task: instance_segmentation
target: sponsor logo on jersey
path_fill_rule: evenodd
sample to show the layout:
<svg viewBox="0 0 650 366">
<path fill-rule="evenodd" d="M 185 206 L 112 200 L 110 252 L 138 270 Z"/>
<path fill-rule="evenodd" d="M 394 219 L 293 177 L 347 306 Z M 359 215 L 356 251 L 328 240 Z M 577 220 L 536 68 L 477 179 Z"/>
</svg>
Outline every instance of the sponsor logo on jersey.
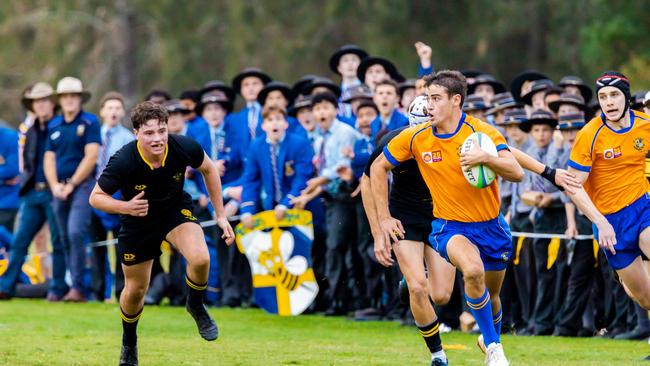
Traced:
<svg viewBox="0 0 650 366">
<path fill-rule="evenodd" d="M 124 253 L 123 255 L 124 261 L 134 261 L 136 257 L 134 254 L 128 253 Z"/>
<path fill-rule="evenodd" d="M 442 152 L 438 150 L 439 151 L 427 152 L 423 152 L 422 154 L 422 158 L 423 162 L 427 163 L 431 163 L 438 162 L 442 161 Z"/>
<path fill-rule="evenodd" d="M 620 146 L 614 148 L 606 149 L 603 152 L 603 156 L 605 160 L 609 160 L 617 158 L 621 156 L 622 155 L 621 148 Z"/>
<path fill-rule="evenodd" d="M 140 191 L 145 190 L 147 186 L 143 184 L 139 184 L 141 185 L 135 185 L 134 189 Z"/>
</svg>

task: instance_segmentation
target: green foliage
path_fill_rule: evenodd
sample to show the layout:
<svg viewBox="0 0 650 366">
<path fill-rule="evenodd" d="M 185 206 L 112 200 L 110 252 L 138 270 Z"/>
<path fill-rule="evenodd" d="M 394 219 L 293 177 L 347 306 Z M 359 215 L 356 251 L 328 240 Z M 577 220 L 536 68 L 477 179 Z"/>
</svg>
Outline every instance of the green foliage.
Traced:
<svg viewBox="0 0 650 366">
<path fill-rule="evenodd" d="M 93 0 L 43 1 L 6 0 L 0 3 L 0 84 L 3 88 L 0 98 L 1 117 L 16 124 L 22 113 L 18 101 L 22 91 L 28 84 L 43 80 L 54 83 L 65 74 L 79 76 L 94 94 L 88 109 L 94 110 L 101 93 L 118 88 L 133 104 L 154 87 L 163 87 L 176 94 L 185 89 L 199 87 L 208 80 L 221 79 L 227 82 L 244 66 L 261 66 L 274 77 L 291 83 L 307 72 L 339 79 L 328 70 L 327 59 L 333 50 L 345 43 L 358 43 L 371 53 L 392 59 L 406 77 L 414 77 L 418 61 L 413 45 L 419 39 L 433 46 L 434 64 L 439 68 L 478 68 L 493 74 L 507 84 L 513 75 L 524 69 L 537 68 L 556 78 L 569 74 L 577 74 L 589 82 L 604 69 L 629 69 L 642 79 L 633 88 L 648 87 L 648 81 L 640 67 L 650 62 L 650 50 L 646 45 L 649 24 L 646 20 L 647 6 L 644 1 L 602 0 L 540 0 L 518 1 L 506 0 L 444 1 L 414 0 L 407 2 L 396 0 L 334 0 L 319 2 L 291 0 L 268 1 L 260 0 L 226 1 L 119 0 L 112 2 Z"/>
</svg>

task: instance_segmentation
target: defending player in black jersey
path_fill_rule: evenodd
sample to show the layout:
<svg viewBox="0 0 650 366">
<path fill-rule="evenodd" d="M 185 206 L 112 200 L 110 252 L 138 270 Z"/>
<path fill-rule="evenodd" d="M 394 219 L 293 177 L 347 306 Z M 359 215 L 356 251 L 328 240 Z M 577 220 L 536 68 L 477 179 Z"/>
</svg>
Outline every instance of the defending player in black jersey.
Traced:
<svg viewBox="0 0 650 366">
<path fill-rule="evenodd" d="M 182 190 L 187 166 L 196 169 L 203 175 L 215 213 L 215 218 L 228 244 L 233 242 L 234 234 L 223 211 L 219 173 L 199 144 L 190 138 L 178 135 L 167 135 L 167 113 L 164 107 L 150 102 L 142 102 L 135 107 L 131 117 L 137 140 L 126 145 L 113 156 L 98 181 L 90 197 L 90 205 L 107 213 L 120 214 L 122 227 L 118 239 L 118 253 L 125 274 L 125 287 L 120 298 L 120 305 L 123 328 L 123 335 L 120 365 L 138 365 L 136 328 L 143 309 L 144 297 L 148 287 L 153 259 L 161 254 L 160 245 L 164 239 L 176 247 L 187 261 L 186 283 L 188 287 L 187 310 L 196 322 L 200 334 L 205 340 L 212 341 L 218 337 L 218 329 L 203 304 L 203 297 L 207 284 L 210 260 L 203 232 L 196 218 L 192 216 L 190 196 Z M 125 200 L 116 200 L 111 196 L 120 190 Z"/>
<path fill-rule="evenodd" d="M 429 300 L 429 295 L 437 305 L 447 303 L 452 292 L 455 275 L 455 268 L 434 251 L 430 245 L 425 245 L 431 230 L 431 222 L 434 221 L 431 195 L 418 169 L 417 163 L 413 160 L 409 160 L 392 169 L 392 183 L 389 200 L 389 208 L 391 215 L 402 223 L 405 231 L 403 239 L 398 241 L 392 248 L 396 255 L 399 265 L 408 285 L 411 310 L 420 332 L 432 354 L 432 366 L 448 365 L 443 349 L 439 331 L 439 322 L 433 307 Z M 383 148 L 407 126 L 388 133 L 382 138 L 370 157 L 361 180 L 362 198 L 375 242 L 375 256 L 382 265 L 390 266 L 394 263 L 389 253 L 385 251 L 384 237 L 380 227 L 370 184 L 370 167 L 376 158 L 382 154 Z M 428 277 L 423 263 L 427 264 Z"/>
</svg>

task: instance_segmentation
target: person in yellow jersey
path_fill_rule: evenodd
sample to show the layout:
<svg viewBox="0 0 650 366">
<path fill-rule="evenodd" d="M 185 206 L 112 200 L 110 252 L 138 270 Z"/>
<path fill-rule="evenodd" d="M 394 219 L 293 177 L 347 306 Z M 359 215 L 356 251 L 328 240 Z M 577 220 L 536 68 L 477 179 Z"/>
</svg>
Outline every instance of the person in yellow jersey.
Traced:
<svg viewBox="0 0 650 366">
<path fill-rule="evenodd" d="M 608 70 L 596 80 L 597 99 L 603 114 L 592 119 L 577 135 L 568 164 L 571 170 L 584 185 L 584 189 L 579 189 L 571 198 L 576 205 L 593 223 L 594 235 L 605 254 L 611 267 L 616 271 L 630 296 L 646 309 L 650 309 L 650 276 L 642 261 L 642 255 L 650 256 L 650 205 L 649 184 L 645 177 L 645 158 L 650 146 L 650 115 L 630 109 L 630 82 L 623 74 Z"/>
<path fill-rule="evenodd" d="M 523 180 L 523 171 L 517 160 L 521 160 L 523 166 L 550 180 L 572 187 L 568 173 L 552 170 L 516 149 L 511 153 L 503 136 L 491 125 L 463 113 L 461 109 L 467 88 L 465 77 L 459 72 L 446 70 L 426 77 L 425 85 L 428 102 L 429 123 L 408 128 L 392 139 L 371 167 L 371 184 L 379 221 L 384 238 L 384 250 L 375 250 L 379 261 L 386 261 L 390 256 L 390 242 L 397 242 L 404 232 L 401 222 L 390 216 L 387 201 L 387 172 L 405 160 L 414 159 L 432 196 L 435 219 L 432 223 L 432 232 L 428 239 L 429 243 L 441 256 L 459 269 L 464 275 L 466 300 L 480 328 L 486 348 L 486 363 L 491 366 L 508 365 L 499 337 L 501 320 L 501 309 L 499 294 L 506 267 L 512 253 L 510 228 L 499 212 L 500 203 L 498 185 L 493 184 L 483 189 L 474 188 L 464 178 L 462 170 L 478 164 L 485 164 L 506 180 L 517 181 Z M 491 156 L 477 147 L 461 155 L 460 148 L 466 138 L 474 132 L 483 132 L 494 141 L 498 151 L 498 157 Z M 392 246 L 398 258 L 413 254 L 409 246 Z"/>
<path fill-rule="evenodd" d="M 499 322 L 501 313 L 498 295 L 512 249 L 509 227 L 499 212 L 500 201 L 497 183 L 483 189 L 473 188 L 465 179 L 460 168 L 484 163 L 504 178 L 513 181 L 521 181 L 524 173 L 509 149 L 503 136 L 491 126 L 460 111 L 467 89 L 465 77 L 459 72 L 446 70 L 426 77 L 426 85 L 430 123 L 406 129 L 390 142 L 373 165 L 371 180 L 381 226 L 387 241 L 397 241 L 403 230 L 401 223 L 390 216 L 386 202 L 386 171 L 402 161 L 414 158 L 431 193 L 434 204 L 434 216 L 439 218 L 433 221 L 429 242 L 440 255 L 461 270 L 465 280 L 466 300 L 483 334 L 487 348 L 487 365 L 508 365 L 494 322 Z M 493 140 L 499 152 L 498 157 L 489 156 L 477 147 L 461 156 L 460 147 L 466 138 L 474 132 L 483 132 Z"/>
</svg>

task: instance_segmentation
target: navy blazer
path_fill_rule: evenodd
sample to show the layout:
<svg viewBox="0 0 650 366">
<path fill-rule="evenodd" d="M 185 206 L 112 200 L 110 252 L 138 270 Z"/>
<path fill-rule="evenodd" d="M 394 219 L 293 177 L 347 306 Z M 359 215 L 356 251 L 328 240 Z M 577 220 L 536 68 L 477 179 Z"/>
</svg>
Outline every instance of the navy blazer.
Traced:
<svg viewBox="0 0 650 366">
<path fill-rule="evenodd" d="M 301 190 L 305 189 L 307 181 L 313 176 L 313 168 L 312 161 L 314 153 L 308 140 L 295 134 L 287 133 L 280 143 L 277 160 L 278 175 L 280 180 L 280 188 L 282 195 L 280 202 L 274 202 L 274 177 L 272 167 L 270 146 L 265 137 L 258 137 L 251 143 L 245 165 L 244 174 L 242 178 L 243 183 L 242 202 L 240 208 L 242 214 L 255 214 L 259 210 L 271 210 L 278 204 L 291 208 L 290 200 L 300 195 Z"/>
</svg>

